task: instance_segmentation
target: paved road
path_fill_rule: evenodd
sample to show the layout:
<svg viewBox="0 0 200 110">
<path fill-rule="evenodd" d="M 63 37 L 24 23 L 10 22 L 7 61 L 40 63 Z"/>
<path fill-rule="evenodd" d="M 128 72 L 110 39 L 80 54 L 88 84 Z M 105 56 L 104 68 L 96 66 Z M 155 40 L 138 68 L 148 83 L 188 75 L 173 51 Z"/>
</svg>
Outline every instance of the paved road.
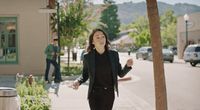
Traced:
<svg viewBox="0 0 200 110">
<path fill-rule="evenodd" d="M 164 63 L 165 71 L 165 75 L 167 88 L 168 108 L 170 110 L 200 110 L 200 100 L 199 102 L 200 94 L 200 65 L 197 65 L 197 67 L 193 67 L 189 65 L 191 64 L 186 63 L 182 60 L 178 60 L 176 56 L 175 59 L 174 63 L 170 63 L 166 62 Z M 153 63 L 150 61 L 140 60 L 136 60 L 134 54 L 131 54 L 131 56 L 134 60 L 134 66 L 132 72 L 135 77 L 136 80 L 132 82 L 126 83 L 123 84 L 123 88 L 124 87 L 129 91 L 133 93 L 142 99 L 146 101 L 152 105 L 153 106 L 155 105 L 155 101 L 154 96 L 155 98 L 154 91 L 154 80 L 153 67 Z M 122 53 L 120 54 L 122 62 L 126 60 L 128 57 L 127 53 Z"/>
<path fill-rule="evenodd" d="M 130 57 L 134 59 L 134 64 L 133 68 L 130 72 L 133 80 L 122 82 L 119 83 L 120 93 L 121 94 L 119 98 L 117 98 L 114 106 L 114 110 L 152 110 L 155 105 L 154 85 L 153 63 L 151 61 L 137 60 L 135 59 L 135 55 L 131 53 L 131 56 L 128 56 L 127 53 L 120 53 L 120 61 L 125 64 L 126 59 Z M 200 110 L 200 100 L 199 102 L 200 94 L 200 65 L 197 65 L 197 67 L 192 67 L 188 64 L 184 63 L 185 62 L 176 58 L 174 63 L 170 63 L 166 62 L 164 63 L 167 89 L 168 107 L 169 110 Z M 53 110 L 70 110 L 70 108 L 74 110 L 87 110 L 88 106 L 86 97 L 87 91 L 87 86 L 85 85 L 81 87 L 79 91 L 75 91 L 67 87 L 66 83 L 58 85 L 52 85 L 52 89 L 51 87 L 49 96 L 52 98 Z M 3 76 L 5 77 L 0 76 L 0 86 L 5 86 L 9 84 L 14 87 L 15 77 L 11 77 Z M 57 89 L 58 94 L 53 93 Z M 56 87 L 60 87 L 58 88 L 56 89 Z"/>
</svg>

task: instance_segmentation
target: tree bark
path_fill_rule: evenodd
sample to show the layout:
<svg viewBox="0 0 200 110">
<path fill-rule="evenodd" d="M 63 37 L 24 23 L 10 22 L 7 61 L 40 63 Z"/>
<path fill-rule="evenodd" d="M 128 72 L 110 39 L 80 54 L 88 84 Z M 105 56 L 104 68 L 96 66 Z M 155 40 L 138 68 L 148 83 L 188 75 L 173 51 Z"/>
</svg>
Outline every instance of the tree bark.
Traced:
<svg viewBox="0 0 200 110">
<path fill-rule="evenodd" d="M 147 4 L 147 8 L 149 21 L 150 30 L 151 38 L 151 44 L 153 51 L 153 62 L 154 72 L 155 90 L 155 96 L 156 110 L 167 110 L 167 99 L 166 86 L 164 72 L 164 66 L 162 58 L 162 47 L 160 31 L 160 24 L 158 10 L 157 4 L 157 0 L 146 0 Z"/>
</svg>

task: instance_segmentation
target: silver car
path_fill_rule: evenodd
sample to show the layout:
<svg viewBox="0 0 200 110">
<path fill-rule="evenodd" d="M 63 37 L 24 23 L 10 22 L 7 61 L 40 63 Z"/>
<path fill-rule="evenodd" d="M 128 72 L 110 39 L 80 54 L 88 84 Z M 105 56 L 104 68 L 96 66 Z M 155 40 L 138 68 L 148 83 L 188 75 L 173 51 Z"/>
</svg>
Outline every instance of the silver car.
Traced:
<svg viewBox="0 0 200 110">
<path fill-rule="evenodd" d="M 137 50 L 136 55 L 136 59 L 143 58 L 141 59 L 145 60 L 149 57 L 149 53 L 150 55 L 152 51 L 152 48 L 148 46 L 149 47 L 142 47 Z"/>
<path fill-rule="evenodd" d="M 194 44 L 192 45 L 188 45 L 184 52 L 184 56 L 183 57 L 186 63 L 187 62 L 191 62 L 189 63 L 193 66 L 196 66 L 196 64 L 200 63 L 200 44 Z"/>
<path fill-rule="evenodd" d="M 172 51 L 169 49 L 162 49 L 163 57 L 163 61 L 170 61 L 168 62 L 173 63 L 174 59 L 174 55 Z M 148 58 L 148 60 L 151 60 L 152 62 L 153 58 L 151 53 Z"/>
</svg>

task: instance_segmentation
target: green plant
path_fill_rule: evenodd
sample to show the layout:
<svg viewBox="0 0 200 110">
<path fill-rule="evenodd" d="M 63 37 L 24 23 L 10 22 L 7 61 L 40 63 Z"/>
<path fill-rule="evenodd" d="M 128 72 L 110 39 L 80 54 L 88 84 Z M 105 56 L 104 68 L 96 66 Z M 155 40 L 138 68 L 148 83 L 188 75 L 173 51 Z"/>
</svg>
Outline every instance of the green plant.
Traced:
<svg viewBox="0 0 200 110">
<path fill-rule="evenodd" d="M 74 64 L 73 66 L 73 63 L 70 67 L 64 66 L 62 68 L 62 75 L 67 76 L 80 75 L 81 74 L 82 66 L 83 65 Z"/>
<path fill-rule="evenodd" d="M 44 81 L 40 78 L 34 78 L 33 83 L 30 85 L 28 81 L 28 78 L 25 77 L 21 78 L 21 79 L 17 81 L 16 86 L 17 91 L 19 96 L 20 96 L 21 106 L 21 110 L 49 110 L 50 108 L 50 99 L 49 99 L 47 91 L 44 88 Z"/>
</svg>

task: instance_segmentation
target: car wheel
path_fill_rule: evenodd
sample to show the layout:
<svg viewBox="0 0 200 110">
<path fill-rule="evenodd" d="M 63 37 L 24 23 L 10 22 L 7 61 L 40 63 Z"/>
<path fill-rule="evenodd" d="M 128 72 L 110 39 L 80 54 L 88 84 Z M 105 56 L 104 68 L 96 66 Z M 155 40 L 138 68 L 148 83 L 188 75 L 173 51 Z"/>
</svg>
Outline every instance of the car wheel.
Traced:
<svg viewBox="0 0 200 110">
<path fill-rule="evenodd" d="M 197 63 L 191 62 L 190 61 L 191 66 L 196 66 Z"/>
<path fill-rule="evenodd" d="M 170 63 L 173 63 L 173 60 L 170 60 Z"/>
</svg>

